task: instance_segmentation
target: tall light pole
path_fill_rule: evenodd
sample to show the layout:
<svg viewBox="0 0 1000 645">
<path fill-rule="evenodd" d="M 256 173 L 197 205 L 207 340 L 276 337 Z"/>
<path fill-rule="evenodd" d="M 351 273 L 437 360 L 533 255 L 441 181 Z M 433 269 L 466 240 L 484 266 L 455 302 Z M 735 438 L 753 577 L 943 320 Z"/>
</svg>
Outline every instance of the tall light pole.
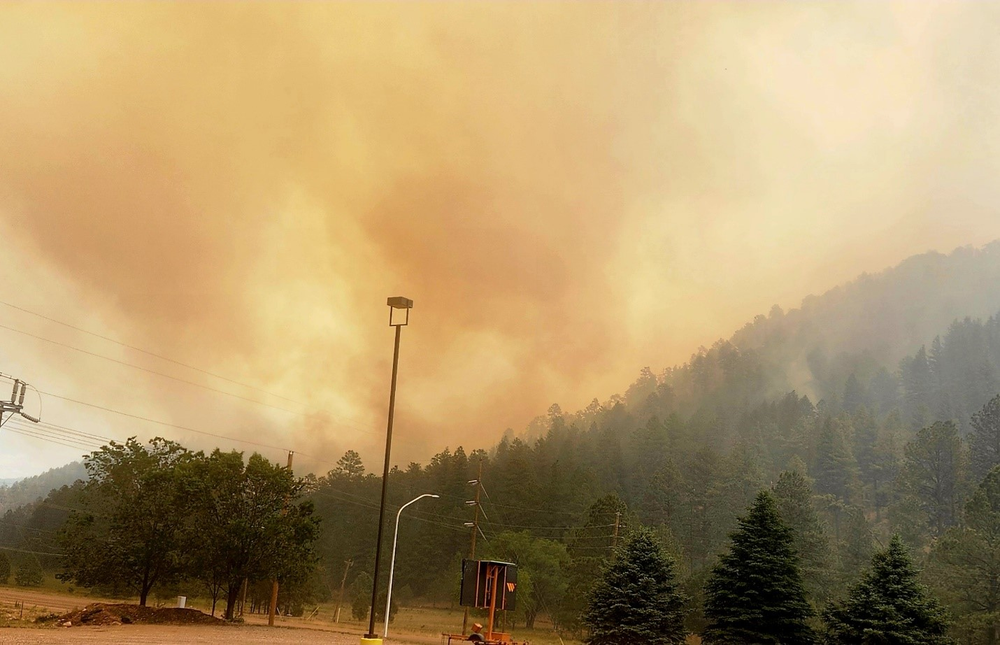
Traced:
<svg viewBox="0 0 1000 645">
<path fill-rule="evenodd" d="M 386 608 L 384 616 L 384 623 L 383 638 L 387 638 L 389 621 L 395 558 L 398 534 L 399 522 L 402 511 L 408 506 L 426 497 L 439 498 L 438 494 L 422 494 L 400 507 L 397 513 L 394 536 L 387 593 Z"/>
<path fill-rule="evenodd" d="M 388 478 L 390 467 L 390 456 L 395 397 L 397 377 L 401 327 L 408 324 L 409 311 L 413 306 L 413 301 L 404 297 L 398 296 L 387 298 L 387 304 L 390 308 L 389 317 L 389 326 L 395 327 L 395 339 L 391 382 L 384 465 L 378 529 L 377 535 L 369 627 L 368 631 L 361 639 L 362 645 L 376 645 L 382 642 L 375 633 L 375 607 L 377 600 L 377 594 L 381 548 Z M 395 321 L 393 315 L 396 310 L 405 310 L 405 316 L 401 322 Z"/>
</svg>

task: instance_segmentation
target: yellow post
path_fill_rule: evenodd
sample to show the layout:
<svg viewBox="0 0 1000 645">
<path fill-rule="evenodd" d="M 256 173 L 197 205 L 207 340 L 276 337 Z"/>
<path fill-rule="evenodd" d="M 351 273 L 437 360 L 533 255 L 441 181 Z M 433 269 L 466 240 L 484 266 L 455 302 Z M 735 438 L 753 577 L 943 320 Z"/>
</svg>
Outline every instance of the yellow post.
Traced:
<svg viewBox="0 0 1000 645">
<path fill-rule="evenodd" d="M 489 571 L 492 571 L 491 593 L 490 606 L 487 634 L 487 640 L 494 640 L 493 632 L 496 602 L 496 596 L 498 588 L 498 577 L 499 567 L 494 564 L 490 564 L 488 569 L 487 580 L 489 581 L 490 574 Z"/>
</svg>

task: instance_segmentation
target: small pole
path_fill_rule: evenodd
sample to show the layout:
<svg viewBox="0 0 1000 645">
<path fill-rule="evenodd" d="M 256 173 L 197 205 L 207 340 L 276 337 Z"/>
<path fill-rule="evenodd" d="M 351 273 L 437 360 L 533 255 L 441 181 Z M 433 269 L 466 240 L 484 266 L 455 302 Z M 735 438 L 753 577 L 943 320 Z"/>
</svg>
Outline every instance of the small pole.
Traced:
<svg viewBox="0 0 1000 645">
<path fill-rule="evenodd" d="M 618 511 L 615 516 L 615 520 L 613 536 L 612 549 L 616 548 L 618 539 L 621 513 Z"/>
<path fill-rule="evenodd" d="M 353 563 L 353 559 L 345 560 L 345 567 L 340 588 L 339 598 L 334 622 L 339 623 L 339 618 L 344 598 L 346 581 L 348 574 L 348 572 Z"/>
<path fill-rule="evenodd" d="M 279 586 L 277 579 L 274 579 L 272 585 L 272 591 L 269 609 L 268 625 L 272 627 L 274 626 Z M 288 451 L 287 467 L 290 472 L 292 470 L 293 456 L 294 452 Z M 285 515 L 285 509 L 282 510 L 282 515 Z"/>
<path fill-rule="evenodd" d="M 476 543 L 478 530 L 478 525 L 480 510 L 480 493 L 482 489 L 482 477 L 483 459 L 479 458 L 478 476 L 476 481 L 475 504 L 475 513 L 471 536 L 469 560 L 475 560 Z M 469 608 L 467 605 L 464 609 L 462 632 L 463 636 L 467 634 L 469 614 Z"/>
</svg>

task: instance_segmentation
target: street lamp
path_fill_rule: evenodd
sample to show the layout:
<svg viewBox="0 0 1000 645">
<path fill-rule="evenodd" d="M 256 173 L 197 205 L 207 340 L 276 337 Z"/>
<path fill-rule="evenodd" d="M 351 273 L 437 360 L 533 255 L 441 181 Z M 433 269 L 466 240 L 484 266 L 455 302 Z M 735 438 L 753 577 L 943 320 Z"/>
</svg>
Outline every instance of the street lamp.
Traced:
<svg viewBox="0 0 1000 645">
<path fill-rule="evenodd" d="M 395 557 L 398 534 L 399 523 L 401 512 L 408 506 L 426 497 L 439 498 L 438 494 L 422 494 L 400 507 L 397 513 L 394 536 L 389 578 L 388 585 L 386 607 L 384 618 L 384 623 L 383 638 L 387 638 L 389 621 Z"/>
<path fill-rule="evenodd" d="M 408 324 L 409 311 L 413 306 L 413 300 L 400 296 L 387 298 L 387 304 L 390 308 L 389 315 L 389 326 L 395 327 L 395 339 L 390 394 L 385 453 L 378 531 L 377 535 L 369 627 L 368 631 L 361 639 L 362 645 L 377 645 L 382 642 L 376 635 L 374 630 L 378 580 L 387 486 L 390 466 L 390 455 L 395 396 L 397 377 L 401 327 Z M 401 322 L 394 320 L 395 310 L 405 310 L 405 316 Z"/>
</svg>

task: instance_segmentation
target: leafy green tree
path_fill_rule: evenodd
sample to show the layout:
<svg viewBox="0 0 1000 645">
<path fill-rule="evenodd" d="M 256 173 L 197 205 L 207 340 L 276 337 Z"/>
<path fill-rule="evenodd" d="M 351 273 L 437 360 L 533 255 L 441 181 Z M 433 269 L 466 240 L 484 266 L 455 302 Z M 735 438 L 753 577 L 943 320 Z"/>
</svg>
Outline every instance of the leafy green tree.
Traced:
<svg viewBox="0 0 1000 645">
<path fill-rule="evenodd" d="M 804 476 L 795 471 L 782 472 L 774 489 L 774 496 L 781 519 L 792 531 L 794 548 L 800 559 L 802 573 L 809 596 L 818 601 L 825 601 L 830 591 L 831 555 L 829 540 L 812 502 L 813 495 L 811 486 Z"/>
<path fill-rule="evenodd" d="M 960 503 L 960 489 L 962 482 L 962 450 L 957 426 L 950 421 L 936 423 L 920 430 L 914 440 L 906 445 L 904 462 L 899 478 L 903 489 L 917 500 L 928 519 L 928 527 L 934 537 L 939 536 L 950 526 L 956 522 Z"/>
<path fill-rule="evenodd" d="M 366 572 L 362 572 L 355 579 L 350 588 L 351 605 L 352 617 L 356 620 L 364 620 L 369 617 L 371 597 L 371 592 L 373 581 L 372 576 Z"/>
<path fill-rule="evenodd" d="M 981 479 L 995 467 L 1000 464 L 1000 394 L 993 398 L 979 411 L 972 416 L 971 423 L 973 431 L 970 438 L 970 454 L 972 475 L 977 481 Z"/>
<path fill-rule="evenodd" d="M 570 559 L 565 546 L 555 541 L 532 537 L 527 531 L 513 532 L 508 531 L 498 535 L 489 542 L 487 552 L 491 555 L 517 564 L 519 577 L 518 608 L 523 614 L 527 629 L 533 628 L 538 614 L 548 608 L 561 606 L 568 586 L 566 574 Z M 531 591 L 527 594 L 520 578 L 527 574 L 531 581 Z"/>
<path fill-rule="evenodd" d="M 995 467 L 986 476 L 964 508 L 964 526 L 951 528 L 934 546 L 931 559 L 934 569 L 934 578 L 954 599 L 954 610 L 963 618 L 963 622 L 976 625 L 989 645 L 1000 643 L 1000 467 Z"/>
<path fill-rule="evenodd" d="M 128 590 L 138 594 L 141 606 L 145 606 L 150 591 L 158 584 L 168 584 L 182 574 L 181 538 L 188 511 L 189 498 L 180 492 L 180 466 L 191 460 L 191 454 L 177 443 L 160 438 L 151 439 L 148 448 L 131 437 L 123 444 L 112 442 L 87 456 L 85 464 L 90 477 L 82 492 L 83 511 L 74 511 L 69 518 L 60 539 L 65 555 L 60 579 L 72 580 L 85 587 L 102 586 Z"/>
<path fill-rule="evenodd" d="M 226 597 L 225 618 L 232 619 L 238 594 L 245 580 L 276 579 L 280 582 L 299 580 L 315 563 L 312 547 L 318 533 L 318 520 L 313 517 L 312 502 L 298 500 L 304 489 L 304 480 L 295 477 L 291 470 L 272 463 L 255 453 L 244 463 L 242 453 L 217 451 L 194 462 L 186 482 L 190 499 L 195 501 L 190 517 L 187 549 L 194 554 L 190 567 L 191 575 L 209 586 L 219 584 Z"/>
<path fill-rule="evenodd" d="M 43 581 L 43 571 L 38 561 L 33 556 L 23 561 L 15 573 L 15 582 L 18 586 L 27 587 L 36 587 L 41 585 Z"/>
<path fill-rule="evenodd" d="M 684 599 L 678 590 L 673 561 L 663 553 L 654 535 L 649 530 L 639 529 L 632 533 L 604 571 L 591 593 L 584 620 L 590 630 L 586 642 L 592 645 L 630 645 L 634 643 L 663 644 L 681 644 L 686 638 L 683 609 Z"/>
<path fill-rule="evenodd" d="M 11 571 L 11 565 L 9 560 L 5 553 L 0 552 L 0 585 L 6 585 L 10 577 Z"/>
<path fill-rule="evenodd" d="M 918 581 L 910 556 L 898 535 L 894 535 L 887 549 L 877 552 L 872 559 L 871 567 L 850 590 L 845 602 L 830 606 L 824 614 L 827 631 L 827 642 L 831 644 L 856 645 L 860 644 L 943 645 L 951 642 L 946 636 L 948 626 L 943 609 Z"/>
<path fill-rule="evenodd" d="M 814 613 L 806 599 L 793 542 L 792 530 L 782 522 L 773 495 L 761 490 L 746 516 L 738 520 L 738 529 L 732 534 L 730 550 L 721 556 L 706 586 L 706 614 L 709 624 L 704 633 L 704 642 L 734 645 L 769 643 L 788 645 L 815 643 L 815 636 L 807 621 Z"/>
</svg>

